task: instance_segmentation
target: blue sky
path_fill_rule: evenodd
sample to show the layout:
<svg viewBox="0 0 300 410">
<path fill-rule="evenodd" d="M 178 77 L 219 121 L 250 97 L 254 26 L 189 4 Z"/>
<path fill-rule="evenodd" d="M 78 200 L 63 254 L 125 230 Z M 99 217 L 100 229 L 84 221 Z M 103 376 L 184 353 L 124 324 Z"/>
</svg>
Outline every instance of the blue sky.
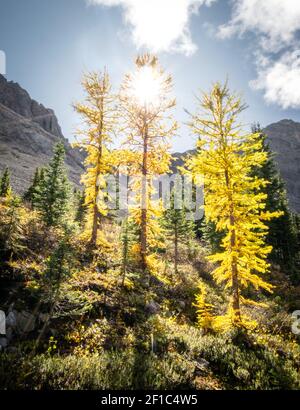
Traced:
<svg viewBox="0 0 300 410">
<path fill-rule="evenodd" d="M 105 65 L 111 75 L 114 86 L 117 91 L 124 74 L 132 68 L 135 55 L 144 50 L 157 51 L 164 68 L 173 74 L 177 104 L 175 115 L 180 122 L 185 123 L 188 119 L 184 109 L 195 110 L 195 95 L 201 90 L 208 90 L 213 81 L 224 81 L 228 75 L 230 88 L 241 93 L 249 106 L 242 119 L 246 126 L 258 120 L 263 126 L 287 117 L 299 121 L 300 87 L 298 40 L 300 21 L 299 0 L 286 0 L 289 7 L 296 6 L 282 11 L 276 30 L 272 26 L 277 13 L 278 0 L 265 0 L 264 7 L 269 5 L 270 9 L 259 9 L 261 2 L 257 2 L 255 11 L 249 8 L 250 0 L 173 0 L 172 7 L 166 7 L 163 12 L 168 14 L 164 27 L 160 27 L 156 17 L 162 3 L 170 4 L 170 0 L 150 0 L 155 3 L 154 14 L 143 15 L 135 0 L 92 0 L 95 4 L 88 4 L 88 0 L 0 0 L 0 49 L 6 53 L 7 65 L 7 78 L 17 82 L 29 92 L 34 99 L 55 110 L 65 136 L 71 140 L 80 121 L 70 105 L 83 97 L 79 79 L 85 70 L 101 70 Z M 183 124 L 173 143 L 173 151 L 183 151 L 194 147 L 195 142 L 187 127 Z M 176 3 L 187 10 L 187 21 L 181 21 L 181 9 L 176 13 Z M 135 19 L 140 16 L 145 19 L 147 33 Z M 255 19 L 254 12 L 264 14 L 263 24 Z M 181 32 L 179 23 L 183 23 Z M 175 38 L 167 37 L 168 33 Z"/>
</svg>

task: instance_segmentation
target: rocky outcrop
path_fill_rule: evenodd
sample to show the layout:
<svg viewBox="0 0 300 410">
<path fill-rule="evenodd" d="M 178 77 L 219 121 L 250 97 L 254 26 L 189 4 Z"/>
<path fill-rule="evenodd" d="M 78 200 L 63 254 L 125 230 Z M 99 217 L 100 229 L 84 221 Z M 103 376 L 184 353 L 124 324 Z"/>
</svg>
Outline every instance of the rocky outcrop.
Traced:
<svg viewBox="0 0 300 410">
<path fill-rule="evenodd" d="M 0 334 L 0 351 L 7 348 L 13 342 L 15 338 L 22 337 L 36 330 L 38 324 L 44 323 L 41 318 L 43 316 L 49 316 L 38 312 L 32 313 L 24 310 L 18 311 L 11 305 L 5 318 L 5 330 L 4 334 Z"/>
<path fill-rule="evenodd" d="M 275 155 L 275 160 L 278 165 L 278 167 L 285 182 L 291 208 L 299 213 L 300 211 L 300 123 L 285 119 L 267 126 L 264 130 L 268 138 L 268 141 L 271 149 Z"/>
<path fill-rule="evenodd" d="M 4 76 L 0 75 L 0 103 L 14 112 L 27 119 L 29 119 L 38 124 L 46 131 L 61 138 L 63 138 L 62 132 L 57 119 L 53 110 L 46 108 L 34 100 L 32 100 L 28 92 L 21 88 L 19 84 L 11 81 L 7 81 Z"/>
<path fill-rule="evenodd" d="M 45 166 L 52 157 L 54 145 L 61 141 L 64 145 L 66 150 L 66 164 L 68 168 L 71 181 L 77 186 L 80 184 L 80 177 L 84 170 L 83 165 L 83 155 L 77 150 L 73 149 L 69 143 L 63 136 L 57 119 L 53 111 L 31 99 L 28 93 L 17 84 L 12 82 L 8 82 L 4 77 L 0 75 L 0 172 L 7 166 L 11 170 L 12 180 L 12 184 L 15 191 L 22 194 L 29 186 L 36 167 Z"/>
</svg>

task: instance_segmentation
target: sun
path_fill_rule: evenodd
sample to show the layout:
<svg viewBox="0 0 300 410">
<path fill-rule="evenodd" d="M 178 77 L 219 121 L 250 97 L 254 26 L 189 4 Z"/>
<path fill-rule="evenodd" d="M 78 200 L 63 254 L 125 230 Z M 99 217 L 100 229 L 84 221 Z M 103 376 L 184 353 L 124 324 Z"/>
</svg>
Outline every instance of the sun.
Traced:
<svg viewBox="0 0 300 410">
<path fill-rule="evenodd" d="M 154 107 L 158 105 L 160 101 L 162 89 L 162 82 L 159 73 L 153 67 L 149 66 L 142 66 L 134 73 L 132 81 L 132 93 L 134 97 L 139 105 L 147 108 Z"/>
</svg>

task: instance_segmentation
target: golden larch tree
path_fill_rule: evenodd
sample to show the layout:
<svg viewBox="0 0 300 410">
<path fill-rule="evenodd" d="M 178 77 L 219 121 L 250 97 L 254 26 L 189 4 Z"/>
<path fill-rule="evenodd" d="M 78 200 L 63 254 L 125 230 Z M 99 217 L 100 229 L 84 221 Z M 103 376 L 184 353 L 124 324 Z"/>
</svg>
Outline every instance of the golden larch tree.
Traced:
<svg viewBox="0 0 300 410">
<path fill-rule="evenodd" d="M 194 174 L 201 174 L 204 178 L 205 213 L 207 220 L 215 223 L 217 231 L 225 232 L 225 236 L 222 242 L 222 251 L 211 255 L 209 259 L 218 265 L 212 273 L 217 283 L 225 283 L 227 288 L 231 289 L 231 302 L 226 316 L 220 319 L 220 323 L 243 327 L 247 320 L 241 316 L 241 304 L 255 303 L 242 296 L 242 290 L 250 286 L 256 290 L 260 288 L 271 293 L 273 287 L 260 276 L 269 270 L 269 264 L 267 258 L 272 249 L 264 243 L 268 228 L 264 222 L 279 215 L 276 213 L 265 212 L 266 195 L 261 190 L 269 182 L 252 175 L 253 167 L 261 167 L 267 159 L 266 153 L 262 149 L 262 143 L 258 133 L 242 133 L 242 128 L 238 121 L 238 116 L 245 108 L 239 96 L 230 93 L 227 84 L 223 86 L 216 82 L 209 94 L 204 93 L 200 105 L 201 111 L 192 117 L 191 128 L 198 138 L 198 148 L 196 156 L 190 161 L 189 166 Z"/>
<path fill-rule="evenodd" d="M 134 71 L 126 75 L 120 90 L 120 105 L 126 139 L 125 146 L 130 152 L 128 163 L 130 174 L 136 176 L 131 188 L 135 195 L 136 206 L 132 207 L 130 212 L 132 217 L 140 229 L 140 239 L 136 250 L 140 256 L 140 260 L 143 271 L 150 268 L 154 257 L 149 253 L 149 249 L 154 248 L 157 244 L 156 240 L 161 232 L 157 219 L 161 213 L 161 208 L 158 201 L 153 201 L 154 188 L 153 181 L 154 177 L 168 172 L 171 158 L 169 151 L 169 138 L 173 136 L 178 126 L 169 113 L 175 105 L 175 100 L 170 95 L 172 88 L 172 77 L 166 74 L 159 64 L 157 57 L 146 54 L 136 58 Z"/>
<path fill-rule="evenodd" d="M 87 155 L 85 160 L 86 172 L 81 179 L 85 187 L 85 204 L 87 208 L 87 223 L 86 230 L 91 246 L 95 248 L 97 244 L 100 217 L 107 215 L 107 206 L 105 200 L 106 183 L 105 177 L 111 170 L 113 157 L 110 152 L 109 145 L 116 130 L 117 122 L 117 117 L 115 105 L 115 98 L 113 94 L 109 76 L 106 70 L 102 73 L 92 72 L 84 75 L 82 83 L 86 96 L 84 103 L 78 103 L 74 105 L 75 110 L 81 115 L 84 121 L 85 127 L 77 133 L 81 136 L 81 140 L 73 145 L 85 150 Z"/>
</svg>

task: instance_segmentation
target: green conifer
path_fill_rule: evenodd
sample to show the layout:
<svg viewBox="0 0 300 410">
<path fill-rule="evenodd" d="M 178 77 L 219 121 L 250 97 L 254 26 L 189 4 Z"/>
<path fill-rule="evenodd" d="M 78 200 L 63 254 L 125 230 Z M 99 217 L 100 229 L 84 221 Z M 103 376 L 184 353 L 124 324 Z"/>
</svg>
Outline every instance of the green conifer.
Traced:
<svg viewBox="0 0 300 410">
<path fill-rule="evenodd" d="M 62 222 L 68 211 L 68 208 L 70 196 L 70 188 L 64 163 L 65 155 L 65 150 L 63 144 L 60 143 L 55 146 L 53 159 L 50 162 L 49 166 L 45 169 L 44 174 L 40 180 L 37 191 L 34 196 L 35 205 L 41 213 L 43 219 L 47 226 L 57 226 Z"/>
<path fill-rule="evenodd" d="M 176 195 L 172 189 L 170 200 L 170 207 L 164 211 L 162 223 L 167 237 L 173 241 L 174 247 L 174 268 L 175 274 L 178 274 L 179 245 L 181 243 L 188 243 L 195 235 L 195 231 L 194 222 L 187 219 L 187 213 L 183 206 L 181 209 L 177 209 L 176 202 Z"/>
<path fill-rule="evenodd" d="M 0 181 L 0 197 L 4 197 L 7 196 L 11 187 L 10 184 L 10 172 L 8 168 L 9 167 L 6 167 L 3 172 Z"/>
</svg>

